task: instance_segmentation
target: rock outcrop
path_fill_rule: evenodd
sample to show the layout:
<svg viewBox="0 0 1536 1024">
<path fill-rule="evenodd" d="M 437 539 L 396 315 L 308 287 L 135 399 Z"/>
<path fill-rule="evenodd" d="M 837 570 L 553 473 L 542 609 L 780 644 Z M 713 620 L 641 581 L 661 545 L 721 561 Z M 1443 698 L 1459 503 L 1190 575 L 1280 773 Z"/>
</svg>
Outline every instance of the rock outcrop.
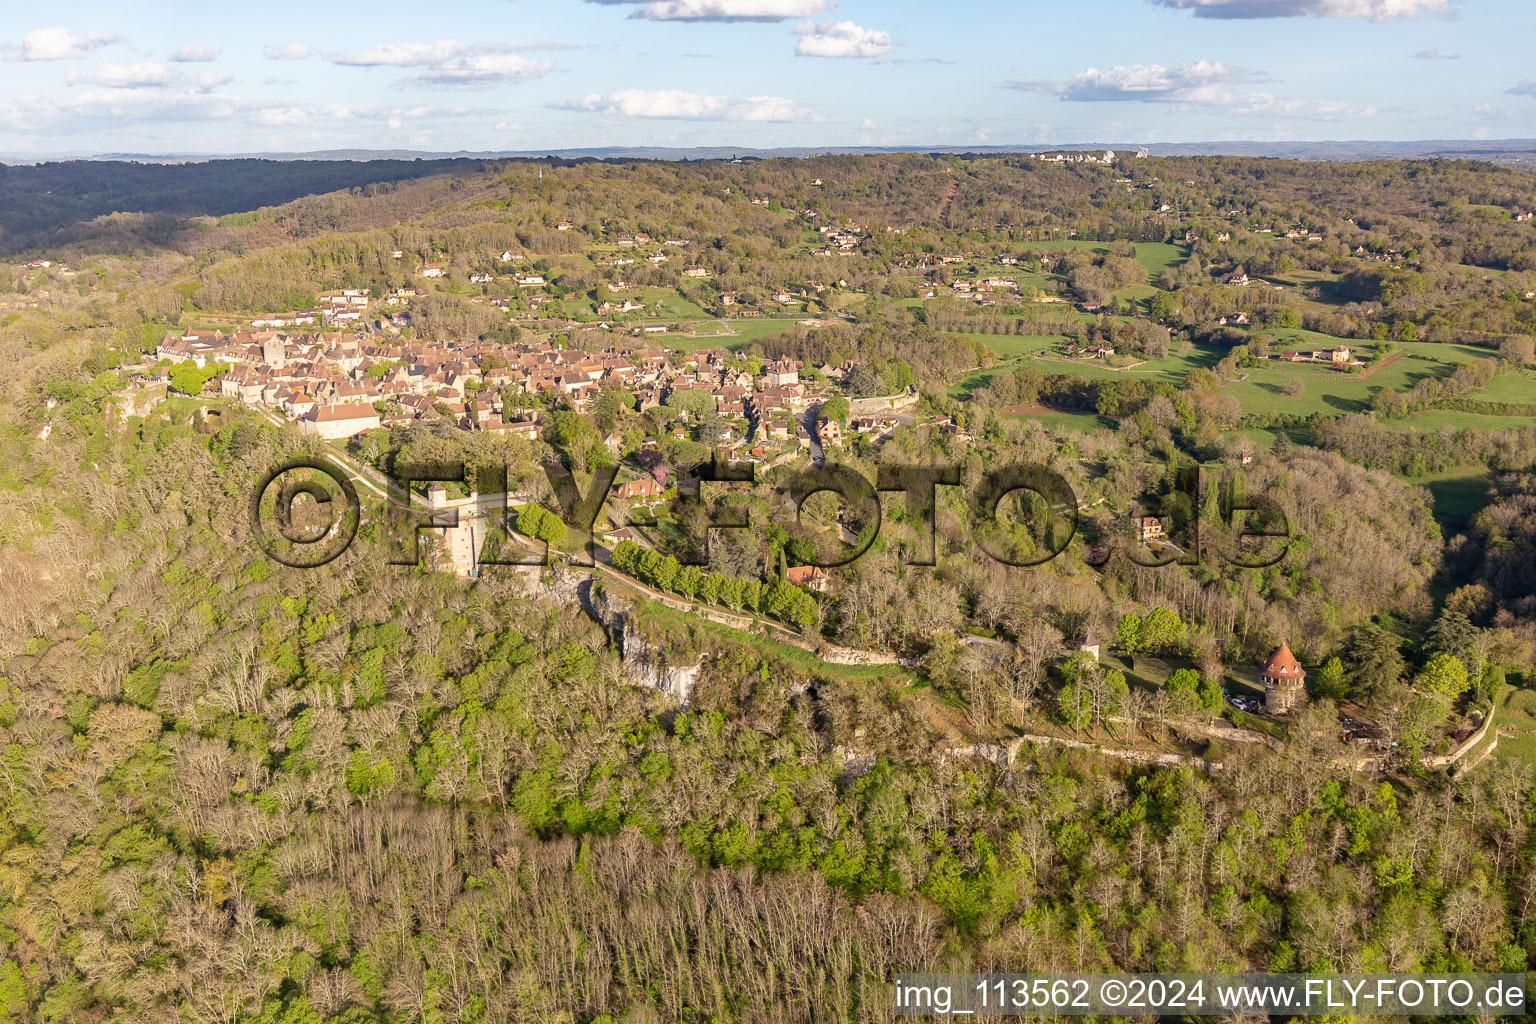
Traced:
<svg viewBox="0 0 1536 1024">
<path fill-rule="evenodd" d="M 683 707 L 687 706 L 702 669 L 702 657 L 695 653 L 682 658 L 673 654 L 666 645 L 649 638 L 634 625 L 634 604 L 616 596 L 601 586 L 589 586 L 583 596 L 582 605 L 603 628 L 620 652 L 627 677 L 635 685 L 652 687 L 673 698 Z"/>
</svg>

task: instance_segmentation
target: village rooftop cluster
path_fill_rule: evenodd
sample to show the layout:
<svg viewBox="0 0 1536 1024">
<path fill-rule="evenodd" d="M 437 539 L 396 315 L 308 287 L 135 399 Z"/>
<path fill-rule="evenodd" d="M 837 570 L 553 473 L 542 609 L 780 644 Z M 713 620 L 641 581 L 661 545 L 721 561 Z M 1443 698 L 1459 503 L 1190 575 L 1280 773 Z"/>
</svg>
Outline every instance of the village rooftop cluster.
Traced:
<svg viewBox="0 0 1536 1024">
<path fill-rule="evenodd" d="M 640 412 L 661 407 L 673 396 L 690 391 L 704 397 L 687 408 L 712 409 L 722 420 L 723 435 L 707 439 L 730 453 L 751 447 L 750 458 L 764 458 L 771 447 L 793 442 L 797 450 L 842 442 L 842 423 L 814 415 L 854 364 L 816 366 L 816 382 L 802 381 L 800 361 L 789 359 L 764 362 L 758 370 L 721 348 L 682 354 L 618 343 L 597 353 L 560 347 L 546 340 L 506 343 L 413 341 L 342 332 L 295 334 L 272 330 L 171 332 L 158 345 L 155 357 L 163 363 L 229 367 L 219 380 L 222 395 L 296 421 L 303 430 L 327 440 L 347 439 L 377 429 L 401 426 L 433 413 L 447 416 L 463 430 L 538 437 L 544 397 L 580 414 L 604 388 L 619 388 L 633 394 Z M 849 404 L 874 410 L 847 419 L 851 431 L 880 435 L 895 428 L 916 397 L 909 394 Z M 686 437 L 701 415 L 677 408 L 675 436 Z M 612 434 L 605 440 L 616 449 L 619 439 Z"/>
</svg>

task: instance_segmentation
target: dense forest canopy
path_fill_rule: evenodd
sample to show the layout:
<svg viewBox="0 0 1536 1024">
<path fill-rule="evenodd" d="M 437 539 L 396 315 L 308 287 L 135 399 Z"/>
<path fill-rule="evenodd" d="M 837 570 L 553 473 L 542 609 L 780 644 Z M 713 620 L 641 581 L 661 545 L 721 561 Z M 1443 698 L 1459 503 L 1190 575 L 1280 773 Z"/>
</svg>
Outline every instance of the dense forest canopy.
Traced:
<svg viewBox="0 0 1536 1024">
<path fill-rule="evenodd" d="M 214 216 L 249 211 L 262 206 L 277 206 L 303 196 L 343 189 L 358 189 L 376 194 L 380 185 L 482 166 L 479 162 L 462 160 L 306 160 L 231 159 L 181 163 L 86 160 L 44 162 L 33 165 L 12 166 L 0 164 L 0 241 L 9 250 L 32 243 L 34 239 L 56 237 L 61 228 L 116 212 Z"/>
</svg>

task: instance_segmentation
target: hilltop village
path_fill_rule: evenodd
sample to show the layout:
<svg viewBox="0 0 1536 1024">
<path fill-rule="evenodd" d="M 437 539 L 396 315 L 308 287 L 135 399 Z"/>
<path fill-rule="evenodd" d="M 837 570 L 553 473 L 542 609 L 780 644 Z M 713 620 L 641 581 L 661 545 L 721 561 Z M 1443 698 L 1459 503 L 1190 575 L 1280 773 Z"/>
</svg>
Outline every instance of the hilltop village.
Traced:
<svg viewBox="0 0 1536 1024">
<path fill-rule="evenodd" d="M 871 409 L 866 415 L 844 413 L 840 420 L 807 415 L 840 393 L 836 385 L 856 364 L 816 366 L 804 381 L 799 359 L 746 360 L 720 348 L 681 353 L 626 344 L 623 337 L 598 352 L 562 347 L 546 342 L 485 343 L 421 342 L 343 332 L 293 334 L 270 330 L 168 334 L 154 352 L 163 363 L 224 367 L 215 380 L 221 395 L 281 414 L 325 440 L 351 439 L 372 430 L 402 426 L 429 413 L 446 417 L 463 430 L 537 438 L 543 411 L 555 406 L 582 414 L 604 389 L 621 390 L 634 398 L 632 408 L 642 413 L 670 403 L 681 425 L 675 429 L 730 453 L 746 448 L 758 459 L 770 448 L 840 443 L 844 427 L 859 434 L 879 433 L 909 418 L 897 416 L 917 403 L 914 392 L 849 402 L 849 409 Z"/>
</svg>

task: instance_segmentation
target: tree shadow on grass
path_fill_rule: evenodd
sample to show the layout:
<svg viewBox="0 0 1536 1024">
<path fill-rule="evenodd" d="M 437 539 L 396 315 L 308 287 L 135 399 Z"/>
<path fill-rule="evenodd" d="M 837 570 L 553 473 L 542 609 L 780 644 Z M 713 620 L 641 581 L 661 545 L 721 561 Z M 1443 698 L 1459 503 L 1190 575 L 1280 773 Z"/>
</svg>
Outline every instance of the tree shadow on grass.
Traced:
<svg viewBox="0 0 1536 1024">
<path fill-rule="evenodd" d="M 1359 399 L 1348 398 L 1332 394 L 1322 396 L 1322 400 L 1326 405 L 1344 412 L 1364 412 L 1370 409 L 1369 403 Z"/>
</svg>

